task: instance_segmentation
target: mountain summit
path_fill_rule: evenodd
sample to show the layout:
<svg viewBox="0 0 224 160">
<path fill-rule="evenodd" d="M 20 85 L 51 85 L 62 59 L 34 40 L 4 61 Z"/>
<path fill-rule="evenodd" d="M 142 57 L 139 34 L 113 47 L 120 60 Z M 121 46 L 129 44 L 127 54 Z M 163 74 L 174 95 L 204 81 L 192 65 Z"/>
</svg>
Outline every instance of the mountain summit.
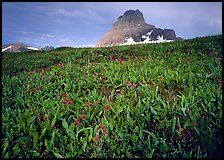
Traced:
<svg viewBox="0 0 224 160">
<path fill-rule="evenodd" d="M 129 10 L 125 12 L 122 16 L 118 17 L 117 22 L 113 23 L 112 27 L 103 37 L 97 44 L 96 47 L 101 47 L 126 44 L 147 43 L 166 42 L 183 39 L 182 38 L 176 37 L 175 31 L 171 29 L 165 29 L 157 28 L 153 25 L 149 24 L 146 23 L 142 13 L 137 9 L 135 10 Z"/>
</svg>

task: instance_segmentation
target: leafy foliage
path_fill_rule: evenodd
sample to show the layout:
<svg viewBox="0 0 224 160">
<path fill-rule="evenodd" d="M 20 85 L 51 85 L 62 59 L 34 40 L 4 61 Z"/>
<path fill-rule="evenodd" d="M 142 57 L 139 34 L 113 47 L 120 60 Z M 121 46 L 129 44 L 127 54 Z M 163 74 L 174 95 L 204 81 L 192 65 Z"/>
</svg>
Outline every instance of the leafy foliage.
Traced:
<svg viewBox="0 0 224 160">
<path fill-rule="evenodd" d="M 168 43 L 156 44 L 143 44 L 127 46 L 119 46 L 100 48 L 61 48 L 50 51 L 36 51 L 25 53 L 2 53 L 2 158 L 34 158 L 38 157 L 49 158 L 99 157 L 128 158 L 144 157 L 142 158 L 187 157 L 191 158 L 206 157 L 222 157 L 222 131 L 221 127 L 222 123 L 222 35 L 218 35 Z"/>
</svg>

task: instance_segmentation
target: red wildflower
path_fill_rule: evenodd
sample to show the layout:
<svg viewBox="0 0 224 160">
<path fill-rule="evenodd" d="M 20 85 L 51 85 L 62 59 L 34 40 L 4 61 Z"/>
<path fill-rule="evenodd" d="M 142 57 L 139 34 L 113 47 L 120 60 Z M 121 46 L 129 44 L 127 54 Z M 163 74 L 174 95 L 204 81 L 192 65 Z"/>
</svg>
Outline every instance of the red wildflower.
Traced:
<svg viewBox="0 0 224 160">
<path fill-rule="evenodd" d="M 73 102 L 69 99 L 65 100 L 62 100 L 62 103 L 65 104 L 73 104 Z"/>
<path fill-rule="evenodd" d="M 48 75 L 44 74 L 44 78 L 45 77 Z"/>
<path fill-rule="evenodd" d="M 130 84 L 130 87 L 134 87 L 136 85 L 134 84 Z"/>
<path fill-rule="evenodd" d="M 168 103 L 171 101 L 168 99 L 165 101 Z"/>
<path fill-rule="evenodd" d="M 193 125 L 196 126 L 197 124 L 197 122 L 193 122 Z"/>
<path fill-rule="evenodd" d="M 103 133 L 106 135 L 107 133 L 107 129 L 106 131 L 105 129 Z"/>
<path fill-rule="evenodd" d="M 67 97 L 67 94 L 62 95 L 65 97 Z"/>
<path fill-rule="evenodd" d="M 86 117 L 86 116 L 87 115 L 83 114 L 82 117 L 83 121 Z"/>
<path fill-rule="evenodd" d="M 102 123 L 100 126 L 103 131 L 105 126 L 103 124 Z"/>
<path fill-rule="evenodd" d="M 175 107 L 176 103 L 173 103 L 172 106 Z"/>
<path fill-rule="evenodd" d="M 31 94 L 32 90 L 32 89 L 30 89 L 29 91 Z"/>
<path fill-rule="evenodd" d="M 100 103 L 101 102 L 96 102 L 96 106 L 98 106 Z"/>
<path fill-rule="evenodd" d="M 24 96 L 26 93 L 26 91 L 24 91 Z"/>
<path fill-rule="evenodd" d="M 191 58 L 186 59 L 189 61 Z"/>
<path fill-rule="evenodd" d="M 172 97 L 175 99 L 178 97 L 175 95 Z"/>
<path fill-rule="evenodd" d="M 45 115 L 43 118 L 45 120 L 49 117 Z"/>
<path fill-rule="evenodd" d="M 60 93 L 59 91 L 57 95 L 60 96 L 61 96 Z"/>
<path fill-rule="evenodd" d="M 119 91 L 121 90 L 117 89 L 115 90 L 116 94 L 119 94 L 121 92 Z"/>
<path fill-rule="evenodd" d="M 67 104 L 73 104 L 73 103 L 69 98 L 67 101 Z"/>
<path fill-rule="evenodd" d="M 36 110 L 32 109 L 32 113 L 36 112 L 34 111 Z"/>
<path fill-rule="evenodd" d="M 110 110 L 110 106 L 106 106 L 106 110 Z"/>
<path fill-rule="evenodd" d="M 222 80 L 219 80 L 218 83 L 220 86 L 222 84 Z"/>
<path fill-rule="evenodd" d="M 80 118 L 77 118 L 77 121 L 80 122 Z"/>
<path fill-rule="evenodd" d="M 40 77 L 42 77 L 42 74 L 40 74 Z"/>
<path fill-rule="evenodd" d="M 86 111 L 88 111 L 88 108 L 86 108 Z"/>
<path fill-rule="evenodd" d="M 32 76 L 32 72 L 29 72 L 29 75 Z"/>
<path fill-rule="evenodd" d="M 122 63 L 123 62 L 121 58 L 118 60 L 121 65 Z"/>
<path fill-rule="evenodd" d="M 125 83 L 128 84 L 129 82 L 127 79 Z"/>
<path fill-rule="evenodd" d="M 80 123 L 77 121 L 75 121 L 74 124 L 77 125 Z"/>
<path fill-rule="evenodd" d="M 108 100 L 109 104 L 111 101 L 109 98 Z"/>
<path fill-rule="evenodd" d="M 90 102 L 88 102 L 84 103 L 86 104 L 90 107 L 92 107 L 92 103 Z"/>
<path fill-rule="evenodd" d="M 95 136 L 94 139 L 96 141 L 100 140 L 99 139 L 99 136 Z"/>
<path fill-rule="evenodd" d="M 33 89 L 36 91 L 38 91 L 40 89 L 37 87 Z"/>
<path fill-rule="evenodd" d="M 40 115 L 40 113 L 36 114 L 37 117 L 41 116 Z"/>
<path fill-rule="evenodd" d="M 162 77 L 164 76 L 159 76 L 160 79 L 164 78 Z"/>
<path fill-rule="evenodd" d="M 55 126 L 53 125 L 50 127 L 55 128 Z"/>
<path fill-rule="evenodd" d="M 96 133 L 98 133 L 98 129 L 96 129 Z"/>
</svg>

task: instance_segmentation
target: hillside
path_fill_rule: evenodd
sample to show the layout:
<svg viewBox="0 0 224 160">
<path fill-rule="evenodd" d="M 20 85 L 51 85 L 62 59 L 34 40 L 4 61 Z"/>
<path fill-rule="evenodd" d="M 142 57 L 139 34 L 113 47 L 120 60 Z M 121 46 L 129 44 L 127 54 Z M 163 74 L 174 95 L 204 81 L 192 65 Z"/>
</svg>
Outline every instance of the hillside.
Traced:
<svg viewBox="0 0 224 160">
<path fill-rule="evenodd" d="M 217 35 L 167 43 L 151 44 L 143 44 L 96 48 L 58 48 L 51 51 L 32 51 L 28 53 L 2 53 L 2 157 L 19 158 L 63 158 L 95 158 L 102 157 L 125 158 L 207 158 L 213 157 L 222 158 L 222 35 Z"/>
</svg>

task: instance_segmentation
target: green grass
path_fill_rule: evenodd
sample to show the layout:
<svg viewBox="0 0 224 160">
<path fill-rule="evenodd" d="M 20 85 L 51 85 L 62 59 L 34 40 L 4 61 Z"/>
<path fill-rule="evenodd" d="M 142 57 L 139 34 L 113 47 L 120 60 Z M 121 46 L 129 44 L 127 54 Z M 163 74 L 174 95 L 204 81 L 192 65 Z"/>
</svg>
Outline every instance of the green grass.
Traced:
<svg viewBox="0 0 224 160">
<path fill-rule="evenodd" d="M 95 157 L 134 158 L 138 157 L 149 158 L 182 157 L 180 158 L 222 157 L 222 39 L 222 35 L 218 35 L 168 43 L 156 44 L 145 44 L 126 46 L 119 46 L 104 48 L 60 48 L 50 51 L 39 51 L 23 53 L 2 53 L 2 158 L 30 158 L 41 157 L 45 158 L 64 157 L 70 158 L 85 157 Z M 122 64 L 118 63 L 121 57 Z"/>
</svg>

